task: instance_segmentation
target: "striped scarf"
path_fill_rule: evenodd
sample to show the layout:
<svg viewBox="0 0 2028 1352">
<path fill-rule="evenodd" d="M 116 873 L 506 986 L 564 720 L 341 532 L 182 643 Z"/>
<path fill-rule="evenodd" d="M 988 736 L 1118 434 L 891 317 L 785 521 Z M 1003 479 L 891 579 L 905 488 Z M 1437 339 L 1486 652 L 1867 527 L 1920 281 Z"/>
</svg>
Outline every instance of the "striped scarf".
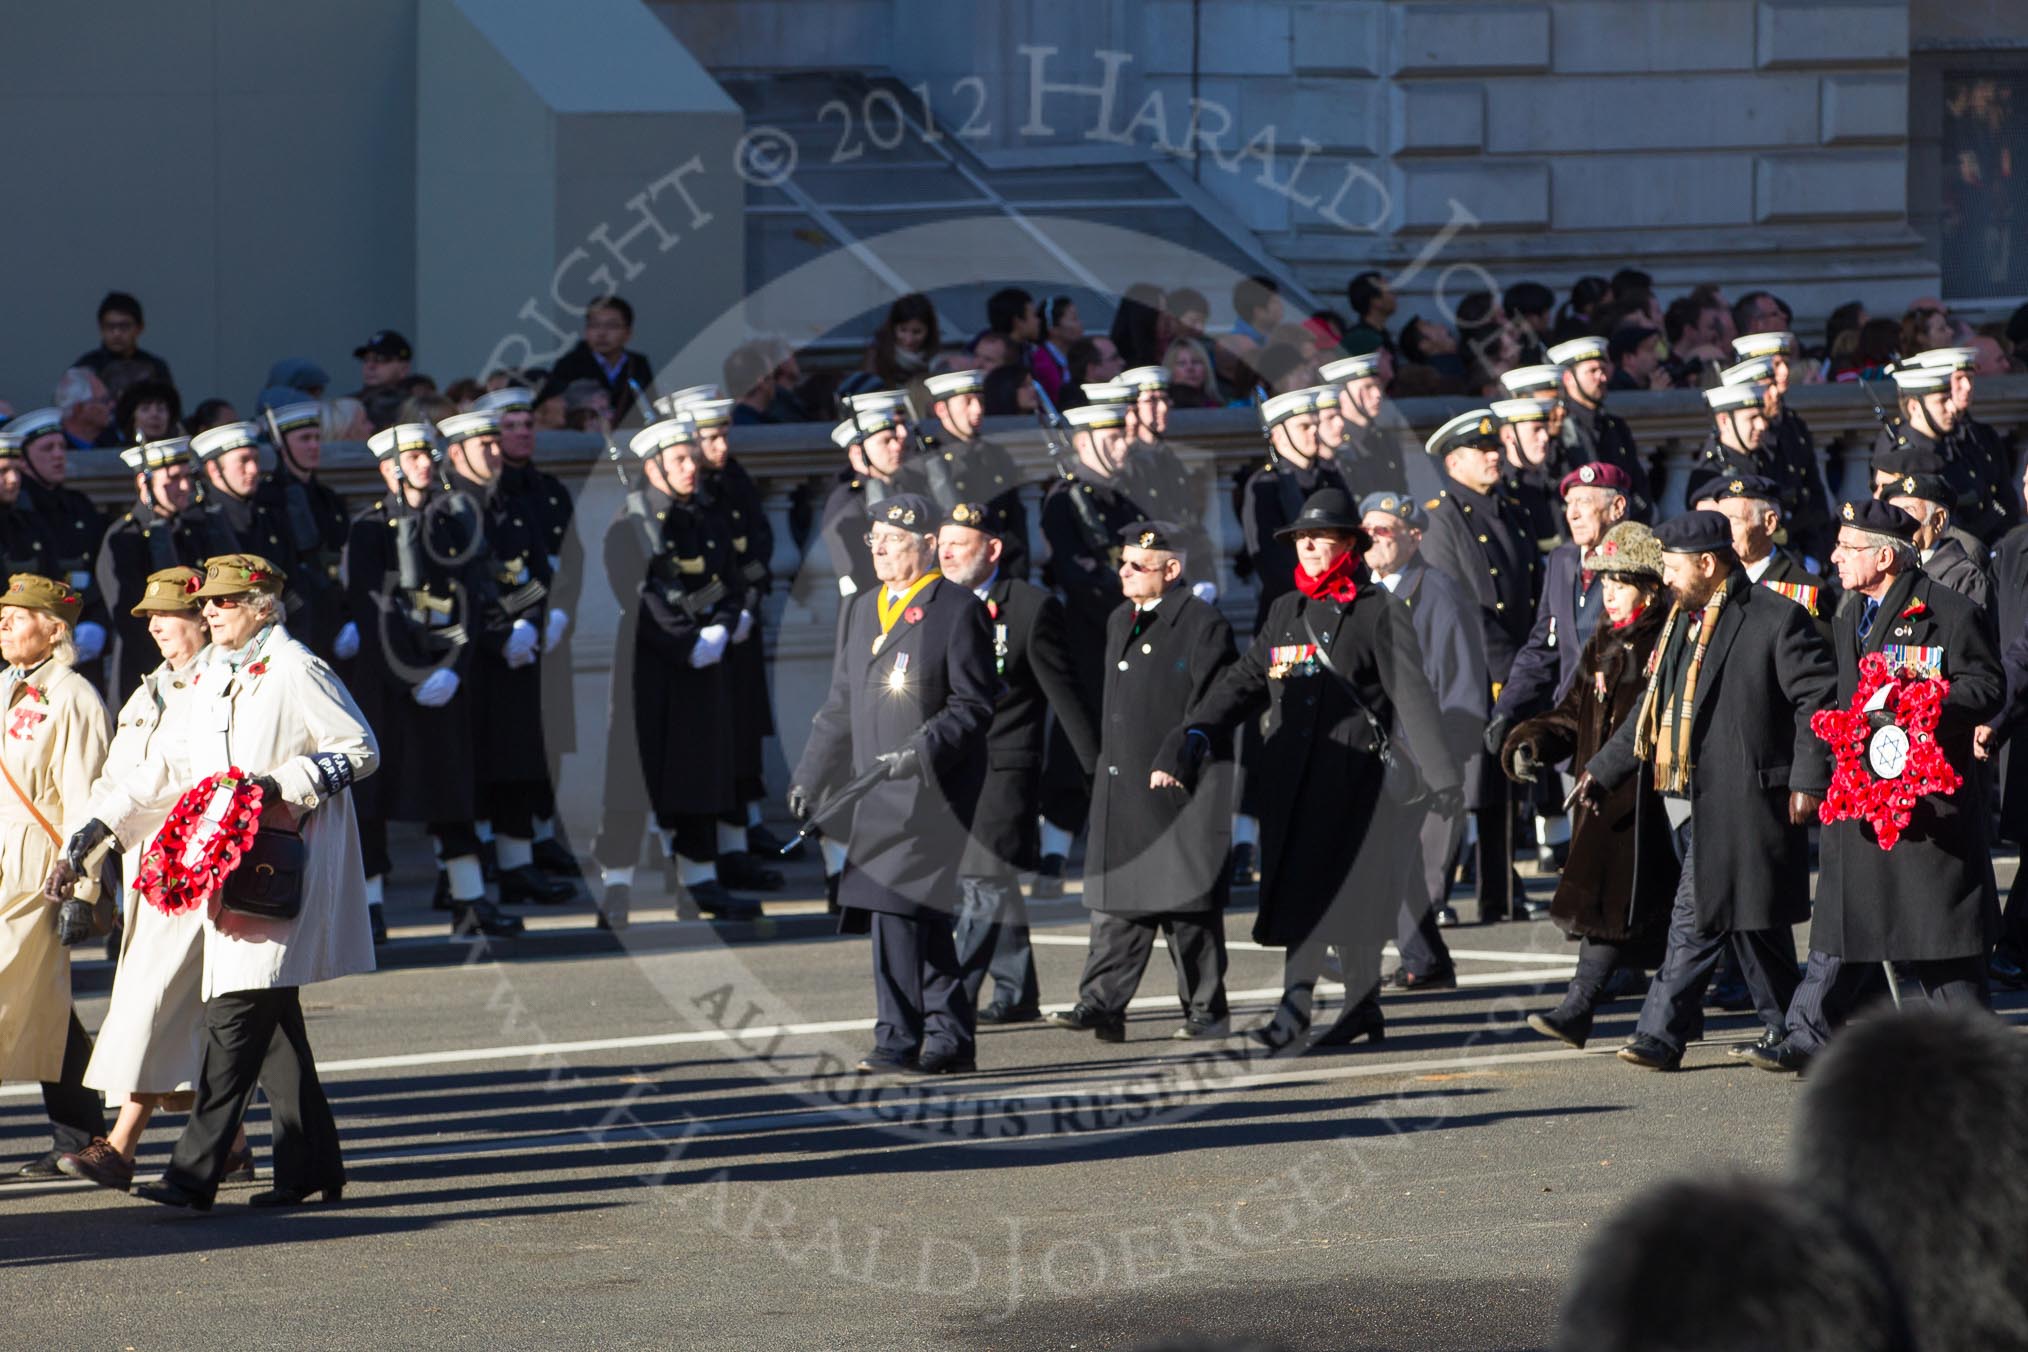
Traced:
<svg viewBox="0 0 2028 1352">
<path fill-rule="evenodd" d="M 1693 764 L 1689 753 L 1694 707 L 1703 662 L 1720 611 L 1731 588 L 1721 585 L 1702 609 L 1700 626 L 1679 699 L 1670 706 L 1663 688 L 1671 639 L 1683 611 L 1680 603 L 1673 605 L 1658 641 L 1637 730 L 1635 752 L 1638 759 L 1653 763 L 1653 784 L 1659 793 L 1688 797 Z"/>
</svg>

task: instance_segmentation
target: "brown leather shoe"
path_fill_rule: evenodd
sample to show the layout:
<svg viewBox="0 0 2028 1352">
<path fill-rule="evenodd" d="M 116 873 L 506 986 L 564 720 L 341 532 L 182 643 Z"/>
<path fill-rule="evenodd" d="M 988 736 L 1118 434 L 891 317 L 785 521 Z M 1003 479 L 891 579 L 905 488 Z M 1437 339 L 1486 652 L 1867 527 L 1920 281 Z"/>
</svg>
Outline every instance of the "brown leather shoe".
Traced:
<svg viewBox="0 0 2028 1352">
<path fill-rule="evenodd" d="M 134 1165 L 122 1157 L 105 1137 L 94 1137 L 82 1151 L 64 1153 L 57 1161 L 57 1168 L 67 1176 L 86 1180 L 115 1191 L 127 1192 L 133 1183 Z"/>
</svg>

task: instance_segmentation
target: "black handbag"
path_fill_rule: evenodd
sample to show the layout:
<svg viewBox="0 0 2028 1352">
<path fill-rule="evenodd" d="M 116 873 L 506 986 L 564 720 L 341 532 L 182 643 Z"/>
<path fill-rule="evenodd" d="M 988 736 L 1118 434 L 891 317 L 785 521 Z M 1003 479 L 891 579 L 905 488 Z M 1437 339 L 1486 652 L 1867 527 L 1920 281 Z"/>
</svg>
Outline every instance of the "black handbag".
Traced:
<svg viewBox="0 0 2028 1352">
<path fill-rule="evenodd" d="M 1369 725 L 1374 741 L 1374 753 L 1383 766 L 1383 792 L 1389 800 L 1403 807 L 1414 807 L 1426 804 L 1430 796 L 1430 790 L 1419 769 L 1410 757 L 1397 749 L 1389 730 L 1361 696 L 1351 678 L 1337 668 L 1309 616 L 1306 612 L 1302 617 L 1309 638 L 1317 650 L 1319 663 L 1337 678 Z"/>
<path fill-rule="evenodd" d="M 284 921 L 296 919 L 301 913 L 303 878 L 308 859 L 307 847 L 301 835 L 293 831 L 264 828 L 258 831 L 236 867 L 223 879 L 220 904 L 228 911 L 264 919 Z"/>
</svg>

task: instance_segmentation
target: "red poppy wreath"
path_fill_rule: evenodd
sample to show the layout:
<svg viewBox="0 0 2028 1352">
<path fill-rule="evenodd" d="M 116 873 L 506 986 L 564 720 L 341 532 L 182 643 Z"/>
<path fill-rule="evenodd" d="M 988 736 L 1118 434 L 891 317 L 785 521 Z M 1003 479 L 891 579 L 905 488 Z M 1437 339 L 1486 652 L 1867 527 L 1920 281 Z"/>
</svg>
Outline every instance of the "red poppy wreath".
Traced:
<svg viewBox="0 0 2028 1352">
<path fill-rule="evenodd" d="M 143 899 L 167 915 L 174 915 L 204 906 L 237 866 L 258 832 L 264 790 L 235 767 L 206 778 L 180 798 L 142 859 L 134 884 Z M 214 822 L 209 815 L 220 792 L 230 793 L 229 801 Z"/>
<path fill-rule="evenodd" d="M 1930 794 L 1950 796 L 1962 785 L 1962 776 L 1948 764 L 1934 735 L 1949 682 L 1939 677 L 1913 675 L 1910 668 L 1891 669 L 1884 654 L 1862 657 L 1858 685 L 1848 709 L 1826 709 L 1811 716 L 1812 731 L 1831 747 L 1837 763 L 1827 795 L 1818 812 L 1822 824 L 1857 819 L 1872 825 L 1879 847 L 1890 851 L 1911 822 L 1917 799 Z"/>
</svg>

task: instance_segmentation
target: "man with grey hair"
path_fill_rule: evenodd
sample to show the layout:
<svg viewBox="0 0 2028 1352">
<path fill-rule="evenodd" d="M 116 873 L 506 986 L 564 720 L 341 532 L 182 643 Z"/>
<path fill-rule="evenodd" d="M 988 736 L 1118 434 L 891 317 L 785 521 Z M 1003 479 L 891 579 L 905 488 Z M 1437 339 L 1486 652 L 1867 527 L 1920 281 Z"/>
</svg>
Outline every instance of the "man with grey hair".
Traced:
<svg viewBox="0 0 2028 1352">
<path fill-rule="evenodd" d="M 59 411 L 61 428 L 70 449 L 114 448 L 119 444 L 117 430 L 114 426 L 114 402 L 106 386 L 95 372 L 81 367 L 74 367 L 64 372 L 55 389 L 53 401 Z"/>
<path fill-rule="evenodd" d="M 1908 474 L 1882 487 L 1879 496 L 1912 517 L 1918 523 L 1910 543 L 1918 555 L 1922 571 L 1942 585 L 1967 597 L 1983 611 L 1989 609 L 1993 582 L 1985 564 L 1986 552 L 1981 545 L 1976 556 L 1966 548 L 1961 536 L 1950 531 L 1953 515 L 1951 504 L 1956 496 L 1947 480 L 1939 474 Z"/>
<path fill-rule="evenodd" d="M 1733 548 L 1749 581 L 1782 595 L 1802 606 L 1811 616 L 1827 644 L 1831 642 L 1830 617 L 1836 612 L 1839 590 L 1798 562 L 1792 552 L 1776 544 L 1784 518 L 1775 483 L 1758 475 L 1742 474 L 1713 481 L 1693 500 L 1693 506 L 1706 506 L 1726 516 L 1731 525 Z"/>
</svg>

